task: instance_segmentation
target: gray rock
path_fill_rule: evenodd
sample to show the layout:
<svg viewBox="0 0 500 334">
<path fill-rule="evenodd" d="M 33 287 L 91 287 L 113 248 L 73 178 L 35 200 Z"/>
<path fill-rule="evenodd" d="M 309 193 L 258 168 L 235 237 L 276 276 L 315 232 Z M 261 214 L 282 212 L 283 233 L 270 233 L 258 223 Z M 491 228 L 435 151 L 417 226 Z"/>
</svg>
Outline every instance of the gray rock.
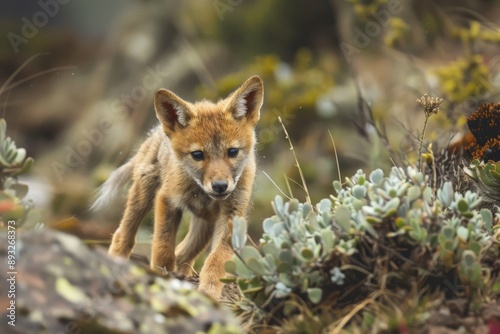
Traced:
<svg viewBox="0 0 500 334">
<path fill-rule="evenodd" d="M 1 281 L 0 296 L 1 314 L 0 333 L 48 333 L 52 334 L 67 333 L 198 333 L 202 332 L 215 333 L 241 333 L 238 322 L 232 314 L 210 298 L 199 292 L 189 283 L 173 278 L 164 278 L 128 261 L 108 257 L 103 249 L 91 249 L 74 236 L 47 230 L 17 232 L 15 268 L 7 268 L 8 247 L 2 246 L 0 250 L 0 277 Z M 15 276 L 15 298 L 9 298 L 9 285 L 5 283 L 11 276 Z M 6 245 L 7 233 L 1 231 L 0 238 L 2 245 Z M 7 310 L 11 300 L 15 301 L 15 311 Z M 15 314 L 15 327 L 9 324 L 12 318 L 11 313 Z M 12 271 L 18 272 L 14 275 L 7 274 Z"/>
</svg>

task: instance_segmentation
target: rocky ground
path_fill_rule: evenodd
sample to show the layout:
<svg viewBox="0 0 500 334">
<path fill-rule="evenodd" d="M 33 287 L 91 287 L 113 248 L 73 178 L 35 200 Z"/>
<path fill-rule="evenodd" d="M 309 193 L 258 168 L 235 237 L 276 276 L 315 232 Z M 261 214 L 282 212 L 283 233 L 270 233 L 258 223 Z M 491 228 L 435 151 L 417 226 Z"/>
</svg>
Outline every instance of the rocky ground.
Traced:
<svg viewBox="0 0 500 334">
<path fill-rule="evenodd" d="M 11 300 L 15 300 L 15 327 L 4 321 L 0 321 L 0 333 L 121 333 L 193 333 L 198 332 L 221 333 L 240 333 L 238 322 L 230 312 L 206 296 L 196 291 L 192 284 L 175 278 L 162 278 L 151 272 L 146 268 L 127 261 L 108 257 L 103 249 L 89 248 L 76 237 L 46 229 L 18 232 L 16 246 L 15 298 L 9 298 L 9 294 L 4 291 L 0 294 L 1 318 L 5 320 L 8 314 L 12 312 L 7 309 Z M 3 246 L 0 250 L 1 266 L 0 280 L 4 282 L 12 276 L 6 273 L 11 271 L 6 266 L 7 249 Z M 1 232 L 1 240 L 7 240 L 6 232 Z"/>
</svg>

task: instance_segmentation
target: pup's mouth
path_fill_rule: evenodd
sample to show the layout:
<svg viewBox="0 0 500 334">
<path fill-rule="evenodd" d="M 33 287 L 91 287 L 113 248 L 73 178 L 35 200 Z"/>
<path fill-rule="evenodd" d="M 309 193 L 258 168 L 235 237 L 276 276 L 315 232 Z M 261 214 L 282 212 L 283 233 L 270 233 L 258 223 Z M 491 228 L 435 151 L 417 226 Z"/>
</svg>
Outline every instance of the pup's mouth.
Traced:
<svg viewBox="0 0 500 334">
<path fill-rule="evenodd" d="M 227 198 L 228 198 L 231 193 L 232 192 L 226 192 L 224 193 L 207 193 L 210 198 L 217 200 L 223 200 Z"/>
</svg>

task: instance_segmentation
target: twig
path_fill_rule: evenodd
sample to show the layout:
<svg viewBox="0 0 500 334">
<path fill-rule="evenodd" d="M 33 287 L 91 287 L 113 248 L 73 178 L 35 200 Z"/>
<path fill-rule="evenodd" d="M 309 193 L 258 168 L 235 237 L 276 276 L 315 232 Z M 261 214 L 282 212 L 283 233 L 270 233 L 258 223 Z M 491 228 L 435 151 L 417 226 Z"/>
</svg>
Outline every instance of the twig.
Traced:
<svg viewBox="0 0 500 334">
<path fill-rule="evenodd" d="M 426 114 L 426 116 L 422 132 L 420 139 L 418 153 L 418 162 L 417 167 L 418 165 L 418 170 L 421 170 L 421 165 L 422 163 L 421 158 L 423 151 L 423 143 L 426 129 L 428 122 L 429 117 Z"/>
<path fill-rule="evenodd" d="M 421 172 L 421 168 L 422 158 L 421 160 L 423 143 L 426 129 L 430 116 L 437 113 L 439 110 L 440 105 L 443 101 L 443 98 L 433 97 L 429 97 L 426 93 L 420 98 L 415 101 L 420 105 L 423 110 L 425 114 L 425 120 L 419 145 L 418 156 L 418 168 Z"/>
</svg>

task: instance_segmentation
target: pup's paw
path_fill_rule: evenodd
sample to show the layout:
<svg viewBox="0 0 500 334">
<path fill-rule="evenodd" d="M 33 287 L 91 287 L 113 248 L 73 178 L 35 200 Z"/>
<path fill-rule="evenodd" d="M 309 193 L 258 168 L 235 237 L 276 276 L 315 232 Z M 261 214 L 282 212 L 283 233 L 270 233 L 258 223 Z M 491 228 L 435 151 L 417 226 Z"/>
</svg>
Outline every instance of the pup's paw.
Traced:
<svg viewBox="0 0 500 334">
<path fill-rule="evenodd" d="M 221 282 L 212 283 L 208 282 L 200 282 L 200 286 L 199 284 L 198 290 L 206 294 L 215 300 L 219 300 L 221 296 L 223 285 Z"/>
</svg>

